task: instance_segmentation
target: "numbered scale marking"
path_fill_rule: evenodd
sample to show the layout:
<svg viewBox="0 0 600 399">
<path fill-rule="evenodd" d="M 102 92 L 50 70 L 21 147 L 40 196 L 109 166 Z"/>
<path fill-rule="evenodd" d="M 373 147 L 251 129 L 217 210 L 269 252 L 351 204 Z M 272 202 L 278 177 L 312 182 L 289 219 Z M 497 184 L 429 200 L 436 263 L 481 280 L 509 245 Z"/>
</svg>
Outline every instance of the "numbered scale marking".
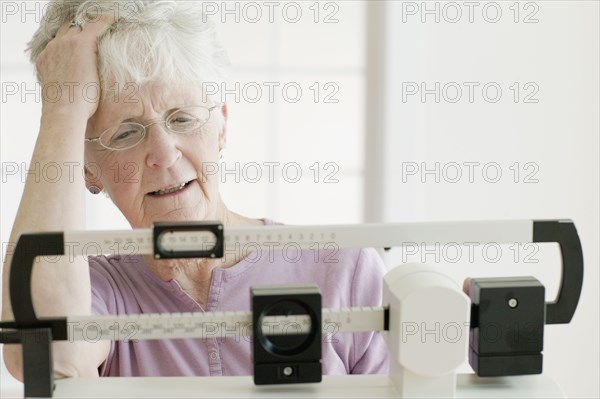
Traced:
<svg viewBox="0 0 600 399">
<path fill-rule="evenodd" d="M 231 311 L 231 312 L 180 313 L 125 315 L 121 316 L 74 316 L 67 319 L 68 340 L 72 341 L 127 340 L 194 338 L 198 339 L 219 338 L 235 338 L 252 336 L 252 312 Z M 355 307 L 354 308 L 322 309 L 322 333 L 331 335 L 336 333 L 368 331 L 383 331 L 385 327 L 385 307 Z M 290 315 L 288 316 L 263 316 L 262 321 L 262 333 L 267 336 L 277 335 L 308 334 L 312 329 L 309 315 Z"/>
<path fill-rule="evenodd" d="M 417 242 L 428 244 L 483 242 L 509 243 L 530 241 L 534 222 L 530 220 L 511 221 L 449 222 L 346 225 L 318 225 L 304 226 L 276 225 L 256 227 L 217 227 L 223 234 L 224 254 L 263 250 L 284 251 L 292 247 L 296 249 L 325 249 L 376 247 L 395 247 Z M 119 316 L 71 317 L 67 319 L 69 340 L 104 340 L 247 337 L 252 335 L 252 312 L 214 312 L 202 313 L 148 314 Z M 209 250 L 217 244 L 217 238 L 215 234 L 202 228 L 166 229 L 155 238 L 152 229 L 140 229 L 124 231 L 76 231 L 64 232 L 65 253 L 92 255 L 110 254 L 119 255 L 153 254 L 155 239 L 161 248 L 172 253 Z M 380 331 L 385 329 L 385 308 L 322 309 L 322 334 L 331 334 L 341 332 Z M 291 316 L 266 316 L 262 318 L 262 331 L 264 335 L 305 334 L 311 330 L 309 315 Z"/>
<path fill-rule="evenodd" d="M 531 242 L 534 221 L 528 220 L 509 221 L 453 222 L 343 225 L 317 225 L 305 226 L 275 225 L 256 227 L 228 227 L 224 229 L 224 253 L 238 253 L 242 251 L 304 249 L 326 249 L 374 247 L 398 247 L 418 242 L 426 245 L 483 242 L 492 242 L 500 244 L 511 244 L 517 242 Z M 136 229 L 125 231 L 64 231 L 65 253 L 89 256 L 105 254 L 120 255 L 153 254 L 153 229 Z M 158 239 L 161 247 L 168 251 L 181 251 L 208 250 L 215 246 L 216 238 L 213 233 L 206 231 L 175 231 L 163 232 Z"/>
</svg>

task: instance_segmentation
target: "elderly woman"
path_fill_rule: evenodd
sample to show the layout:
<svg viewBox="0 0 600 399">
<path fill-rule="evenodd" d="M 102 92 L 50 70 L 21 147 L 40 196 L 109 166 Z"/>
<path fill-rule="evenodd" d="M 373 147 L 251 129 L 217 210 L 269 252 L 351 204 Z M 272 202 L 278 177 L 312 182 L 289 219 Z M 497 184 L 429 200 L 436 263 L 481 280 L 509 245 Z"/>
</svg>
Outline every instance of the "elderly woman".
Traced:
<svg viewBox="0 0 600 399">
<path fill-rule="evenodd" d="M 85 165 L 85 174 L 70 181 L 46 182 L 28 178 L 10 239 L 13 243 L 21 232 L 38 231 L 85 230 L 85 187 L 93 194 L 106 193 L 134 228 L 146 228 L 156 221 L 221 220 L 227 227 L 272 224 L 268 219 L 252 219 L 229 210 L 220 197 L 217 175 L 203 175 L 203 162 L 216 163 L 226 143 L 227 108 L 202 93 L 202 82 L 221 80 L 227 57 L 215 39 L 214 27 L 202 16 L 200 2 L 178 1 L 127 1 L 118 11 L 114 0 L 86 2 L 75 8 L 70 0 L 48 7 L 61 18 L 45 19 L 28 47 L 43 88 L 55 82 L 75 86 L 74 94 L 43 102 L 39 134 L 31 162 Z M 383 264 L 372 249 L 339 250 L 329 264 L 324 257 L 332 254 L 321 250 L 316 260 L 313 251 L 294 263 L 286 263 L 281 255 L 248 258 L 241 254 L 227 254 L 223 259 L 157 260 L 139 255 L 65 259 L 55 263 L 38 262 L 33 281 L 34 303 L 40 316 L 249 310 L 249 286 L 262 284 L 318 283 L 325 307 L 371 306 L 380 304 Z M 100 342 L 56 343 L 54 348 L 55 372 L 59 376 L 251 375 L 251 343 L 246 339 L 233 337 L 224 339 L 196 339 Z M 387 350 L 379 333 L 338 334 L 323 343 L 323 372 L 327 374 L 382 373 L 387 372 Z M 20 347 L 6 344 L 3 356 L 11 374 L 22 379 Z M 7 282 L 11 256 L 7 256 L 4 268 L 3 319 L 12 319 Z M 90 2 L 102 12 L 91 17 L 85 14 Z M 89 95 L 90 86 L 102 89 L 99 99 Z"/>
</svg>

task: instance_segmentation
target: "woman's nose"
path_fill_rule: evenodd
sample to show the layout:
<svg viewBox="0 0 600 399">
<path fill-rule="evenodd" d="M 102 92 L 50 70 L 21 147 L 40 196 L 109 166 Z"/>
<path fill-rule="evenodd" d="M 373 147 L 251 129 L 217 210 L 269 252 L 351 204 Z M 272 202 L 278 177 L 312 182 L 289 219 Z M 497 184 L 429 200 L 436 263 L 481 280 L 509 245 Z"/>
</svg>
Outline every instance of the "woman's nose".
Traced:
<svg viewBox="0 0 600 399">
<path fill-rule="evenodd" d="M 165 130 L 164 124 L 157 123 L 147 127 L 146 128 L 146 145 L 147 151 L 146 162 L 148 167 L 158 167 L 167 168 L 173 166 L 182 156 L 181 152 L 176 144 L 177 141 L 174 135 Z"/>
</svg>

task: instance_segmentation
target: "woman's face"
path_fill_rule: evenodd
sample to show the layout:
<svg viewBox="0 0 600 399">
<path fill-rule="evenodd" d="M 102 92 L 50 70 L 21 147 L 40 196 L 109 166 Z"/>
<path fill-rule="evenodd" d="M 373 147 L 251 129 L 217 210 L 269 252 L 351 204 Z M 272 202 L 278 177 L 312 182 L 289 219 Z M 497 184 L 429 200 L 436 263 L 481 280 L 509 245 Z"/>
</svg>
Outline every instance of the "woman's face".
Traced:
<svg viewBox="0 0 600 399">
<path fill-rule="evenodd" d="M 105 149 L 97 141 L 85 143 L 87 186 L 96 185 L 107 193 L 134 228 L 148 227 L 155 221 L 203 220 L 217 217 L 220 198 L 218 187 L 218 174 L 214 173 L 219 157 L 219 152 L 225 145 L 225 126 L 220 121 L 220 113 L 226 118 L 226 107 L 212 109 L 209 121 L 194 135 L 180 135 L 169 132 L 161 122 L 147 127 L 144 139 L 136 147 L 119 151 Z M 99 106 L 97 111 L 88 122 L 86 138 L 97 137 L 102 132 L 124 121 L 144 124 L 159 119 L 164 119 L 177 108 L 193 105 L 204 105 L 209 108 L 215 104 L 203 102 L 201 91 L 195 87 L 167 85 L 141 86 L 133 96 L 131 92 L 115 96 L 109 95 Z M 163 190 L 181 187 L 186 185 L 181 189 L 168 193 Z"/>
</svg>

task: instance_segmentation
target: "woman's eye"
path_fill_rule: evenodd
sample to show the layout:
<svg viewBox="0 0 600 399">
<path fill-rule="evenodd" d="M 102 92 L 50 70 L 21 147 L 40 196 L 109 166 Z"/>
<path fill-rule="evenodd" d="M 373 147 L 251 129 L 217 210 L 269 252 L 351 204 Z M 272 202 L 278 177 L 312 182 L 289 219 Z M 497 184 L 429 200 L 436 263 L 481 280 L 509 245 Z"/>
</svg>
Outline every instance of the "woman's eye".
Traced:
<svg viewBox="0 0 600 399">
<path fill-rule="evenodd" d="M 171 118 L 171 123 L 174 124 L 182 124 L 189 123 L 194 121 L 194 118 L 182 116 L 179 116 L 172 119 Z"/>
<path fill-rule="evenodd" d="M 113 137 L 112 141 L 114 142 L 127 140 L 137 133 L 135 131 L 129 130 L 130 131 L 125 131 L 117 134 Z"/>
</svg>

